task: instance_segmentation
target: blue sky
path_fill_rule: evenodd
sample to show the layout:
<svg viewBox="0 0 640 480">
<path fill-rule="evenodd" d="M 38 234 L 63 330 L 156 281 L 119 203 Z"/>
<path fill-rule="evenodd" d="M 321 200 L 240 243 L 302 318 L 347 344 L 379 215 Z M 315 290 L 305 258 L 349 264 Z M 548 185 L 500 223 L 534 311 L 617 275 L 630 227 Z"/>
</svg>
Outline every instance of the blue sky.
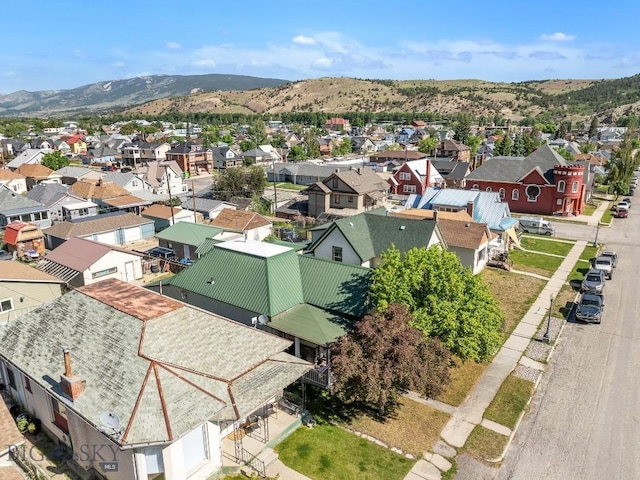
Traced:
<svg viewBox="0 0 640 480">
<path fill-rule="evenodd" d="M 475 78 L 493 81 L 517 81 L 556 78 L 616 78 L 640 73 L 640 1 L 621 0 L 613 4 L 594 0 L 570 1 L 481 2 L 464 0 L 403 2 L 361 1 L 333 2 L 246 0 L 241 2 L 141 0 L 94 2 L 35 0 L 27 3 L 7 2 L 3 5 L 2 42 L 0 46 L 0 92 L 70 88 L 96 82 L 153 74 L 193 74 L 216 73 L 242 74 L 293 80 L 329 76 L 396 79 L 450 79 Z"/>
</svg>

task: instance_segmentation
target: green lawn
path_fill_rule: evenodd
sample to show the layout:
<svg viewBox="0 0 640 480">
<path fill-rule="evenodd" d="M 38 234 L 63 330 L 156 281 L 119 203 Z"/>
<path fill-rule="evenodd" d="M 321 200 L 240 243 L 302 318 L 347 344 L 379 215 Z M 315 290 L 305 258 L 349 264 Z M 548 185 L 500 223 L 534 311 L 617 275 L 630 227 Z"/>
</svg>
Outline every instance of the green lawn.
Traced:
<svg viewBox="0 0 640 480">
<path fill-rule="evenodd" d="M 328 425 L 317 425 L 311 429 L 302 426 L 276 447 L 280 460 L 289 467 L 315 480 L 400 480 L 405 477 L 415 462 L 395 453 L 368 440 L 363 439 L 339 427 Z"/>
<path fill-rule="evenodd" d="M 597 251 L 597 247 L 595 247 L 591 244 L 586 246 L 568 277 L 567 282 L 569 282 L 574 289 L 578 290 L 579 285 L 582 281 L 584 276 L 591 266 L 590 260 L 596 256 Z"/>
<path fill-rule="evenodd" d="M 584 215 L 590 216 L 593 215 L 593 214 L 597 208 L 598 205 L 596 204 L 586 204 L 582 213 Z"/>
<path fill-rule="evenodd" d="M 520 243 L 524 249 L 540 252 L 558 255 L 566 256 L 575 244 L 571 243 L 560 242 L 553 240 L 536 237 L 526 236 L 526 235 L 521 238 Z"/>
<path fill-rule="evenodd" d="M 520 415 L 524 410 L 529 399 L 533 391 L 533 383 L 510 374 L 503 383 L 495 397 L 487 409 L 484 414 L 484 418 L 495 422 L 513 429 Z"/>
<path fill-rule="evenodd" d="M 282 189 L 300 191 L 304 190 L 309 187 L 306 185 L 301 185 L 290 183 L 279 183 L 275 185 L 277 186 L 275 187 Z"/>
<path fill-rule="evenodd" d="M 519 270 L 538 274 L 549 277 L 556 271 L 562 262 L 563 258 L 517 250 L 513 250 L 509 255 L 511 260 L 513 261 L 513 268 Z"/>
<path fill-rule="evenodd" d="M 504 450 L 508 441 L 509 437 L 499 434 L 479 425 L 477 425 L 472 432 L 463 448 L 463 451 L 475 457 L 485 460 L 492 460 L 498 458 Z"/>
<path fill-rule="evenodd" d="M 609 225 L 612 221 L 614 212 L 609 209 L 606 209 L 603 214 L 601 218 L 600 222 Z"/>
<path fill-rule="evenodd" d="M 576 296 L 576 289 L 571 285 L 565 284 L 555 298 L 553 304 L 552 315 L 558 318 L 567 318 L 573 307 L 573 303 Z"/>
</svg>

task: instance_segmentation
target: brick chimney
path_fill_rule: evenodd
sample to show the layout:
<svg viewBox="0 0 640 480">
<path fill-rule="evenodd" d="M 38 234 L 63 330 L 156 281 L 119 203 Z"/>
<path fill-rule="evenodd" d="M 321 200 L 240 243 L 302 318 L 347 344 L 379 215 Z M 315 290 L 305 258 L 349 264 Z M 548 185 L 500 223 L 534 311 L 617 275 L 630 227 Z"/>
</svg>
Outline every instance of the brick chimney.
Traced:
<svg viewBox="0 0 640 480">
<path fill-rule="evenodd" d="M 85 381 L 75 377 L 73 374 L 71 366 L 70 350 L 67 348 L 63 348 L 64 364 L 64 373 L 61 377 L 61 381 L 63 393 L 69 398 L 74 401 L 81 395 L 85 387 Z"/>
<path fill-rule="evenodd" d="M 468 201 L 467 204 L 466 210 L 470 217 L 471 216 L 473 219 L 474 209 L 474 202 L 472 201 Z"/>
<path fill-rule="evenodd" d="M 430 187 L 430 171 L 431 163 L 430 159 L 427 158 L 426 163 L 426 174 L 425 187 L 428 188 Z"/>
<path fill-rule="evenodd" d="M 433 221 L 437 223 L 438 219 L 438 210 L 433 210 Z"/>
</svg>

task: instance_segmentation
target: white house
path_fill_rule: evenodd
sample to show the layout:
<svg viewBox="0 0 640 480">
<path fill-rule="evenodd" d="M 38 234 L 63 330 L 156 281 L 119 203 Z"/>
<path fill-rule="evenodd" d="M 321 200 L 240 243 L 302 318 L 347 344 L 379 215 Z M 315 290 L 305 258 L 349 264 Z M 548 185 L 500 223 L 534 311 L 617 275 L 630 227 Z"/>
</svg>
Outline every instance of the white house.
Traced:
<svg viewBox="0 0 640 480">
<path fill-rule="evenodd" d="M 15 193 L 22 194 L 27 192 L 27 188 L 26 177 L 16 172 L 9 169 L 0 169 L 0 185 L 5 185 Z"/>
<path fill-rule="evenodd" d="M 43 156 L 52 150 L 32 149 L 26 149 L 17 156 L 7 164 L 7 168 L 14 170 L 25 164 L 41 164 Z"/>
<path fill-rule="evenodd" d="M 272 233 L 272 225 L 270 221 L 261 215 L 254 212 L 239 210 L 224 209 L 211 221 L 211 225 L 222 229 L 226 231 L 243 233 L 247 239 L 261 241 Z"/>
<path fill-rule="evenodd" d="M 72 291 L 0 328 L 0 380 L 22 407 L 42 422 L 43 431 L 69 447 L 73 453 L 73 461 L 89 475 L 99 474 L 108 480 L 152 479 L 161 476 L 166 480 L 205 480 L 220 473 L 223 465 L 222 447 L 224 438 L 252 420 L 268 432 L 265 422 L 271 423 L 267 407 L 282 395 L 283 390 L 311 369 L 311 364 L 284 352 L 291 345 L 290 341 L 114 279 L 109 279 Z"/>
<path fill-rule="evenodd" d="M 57 277 L 72 287 L 78 287 L 91 284 L 111 278 L 118 279 L 127 282 L 141 279 L 143 275 L 142 264 L 142 255 L 116 247 L 77 237 L 73 237 L 47 254 L 39 267 L 43 271 Z"/>
</svg>

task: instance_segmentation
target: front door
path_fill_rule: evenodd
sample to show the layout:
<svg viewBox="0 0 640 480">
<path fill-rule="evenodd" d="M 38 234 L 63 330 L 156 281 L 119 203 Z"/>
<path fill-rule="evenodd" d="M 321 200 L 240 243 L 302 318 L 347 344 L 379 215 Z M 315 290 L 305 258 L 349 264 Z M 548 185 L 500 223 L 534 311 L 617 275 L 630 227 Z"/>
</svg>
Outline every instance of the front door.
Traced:
<svg viewBox="0 0 640 480">
<path fill-rule="evenodd" d="M 185 244 L 184 246 L 183 244 L 183 258 L 185 258 L 190 259 L 190 255 L 189 246 Z"/>
<path fill-rule="evenodd" d="M 129 282 L 135 279 L 134 266 L 134 261 L 130 261 L 125 263 L 125 282 Z"/>
</svg>

